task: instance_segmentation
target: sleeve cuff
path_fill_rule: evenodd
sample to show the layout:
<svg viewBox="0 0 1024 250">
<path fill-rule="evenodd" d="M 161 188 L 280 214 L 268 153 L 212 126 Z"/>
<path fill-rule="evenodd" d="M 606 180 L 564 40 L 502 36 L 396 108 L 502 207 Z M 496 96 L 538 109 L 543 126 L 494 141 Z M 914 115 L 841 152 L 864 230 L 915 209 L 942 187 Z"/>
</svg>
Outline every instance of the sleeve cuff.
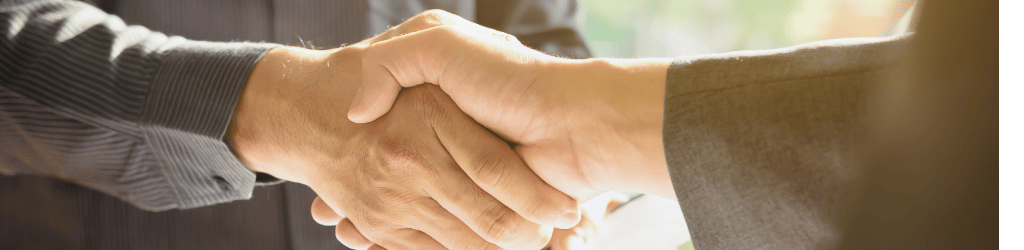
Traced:
<svg viewBox="0 0 1024 250">
<path fill-rule="evenodd" d="M 161 163 L 161 169 L 171 185 L 177 198 L 178 208 L 191 208 L 250 198 L 257 175 L 242 165 L 222 140 L 242 91 L 255 65 L 268 50 L 280 45 L 253 43 L 225 43 L 189 41 L 179 37 L 171 39 L 160 49 L 152 85 L 146 101 L 141 122 L 146 142 Z"/>
</svg>

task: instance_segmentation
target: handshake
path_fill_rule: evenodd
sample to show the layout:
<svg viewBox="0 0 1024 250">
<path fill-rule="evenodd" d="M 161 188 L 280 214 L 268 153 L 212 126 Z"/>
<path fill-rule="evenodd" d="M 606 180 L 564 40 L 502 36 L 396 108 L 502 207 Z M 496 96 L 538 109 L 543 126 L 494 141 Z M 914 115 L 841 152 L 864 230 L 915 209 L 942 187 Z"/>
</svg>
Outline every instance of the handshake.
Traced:
<svg viewBox="0 0 1024 250">
<path fill-rule="evenodd" d="M 666 69 L 672 59 L 567 59 L 550 56 L 523 46 L 515 37 L 476 24 L 444 11 L 427 11 L 378 36 L 353 45 L 324 51 L 285 46 L 273 49 L 255 66 L 232 120 L 226 141 L 251 170 L 310 186 L 319 196 L 312 205 L 313 218 L 321 224 L 336 225 L 336 237 L 348 247 L 378 249 L 540 249 L 550 242 L 554 228 L 570 229 L 581 222 L 580 204 L 609 191 L 632 191 L 675 199 L 665 161 L 661 133 Z M 551 246 L 561 249 L 579 240 L 554 239 Z"/>
</svg>

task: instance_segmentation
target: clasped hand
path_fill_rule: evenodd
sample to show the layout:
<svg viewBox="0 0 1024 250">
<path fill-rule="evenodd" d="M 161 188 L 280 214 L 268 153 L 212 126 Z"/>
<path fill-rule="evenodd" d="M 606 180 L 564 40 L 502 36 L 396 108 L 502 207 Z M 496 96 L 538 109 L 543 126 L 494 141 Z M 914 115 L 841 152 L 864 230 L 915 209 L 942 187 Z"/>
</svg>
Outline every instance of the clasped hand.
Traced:
<svg viewBox="0 0 1024 250">
<path fill-rule="evenodd" d="M 614 127 L 641 127 L 656 123 L 660 134 L 660 112 L 657 119 L 631 119 L 642 124 L 594 123 L 603 116 L 581 116 L 566 108 L 572 106 L 574 91 L 572 84 L 549 84 L 570 76 L 547 74 L 553 69 L 572 71 L 572 66 L 556 66 L 558 59 L 522 46 L 513 36 L 484 27 L 442 11 L 427 11 L 374 38 L 342 48 L 322 51 L 291 47 L 273 48 L 256 66 L 245 89 L 227 136 L 229 144 L 250 169 L 310 186 L 319 196 L 312 206 L 313 218 L 325 225 L 336 225 L 338 240 L 354 248 L 419 249 L 540 249 L 551 239 L 552 227 L 574 228 L 582 216 L 577 204 L 610 190 L 652 191 L 642 186 L 618 185 L 609 175 L 643 178 L 642 172 L 616 170 L 620 164 L 652 164 L 664 167 L 663 155 L 649 162 L 636 162 L 637 156 L 614 159 L 608 150 L 641 153 L 656 150 L 647 141 L 631 141 Z M 628 88 L 611 87 L 574 97 L 617 101 L 603 96 L 607 92 L 658 95 Z M 597 113 L 624 116 L 615 109 L 602 109 Z M 594 147 L 618 139 L 616 148 Z M 589 133 L 610 138 L 581 137 L 579 133 Z M 425 82 L 439 84 L 401 90 Z"/>
</svg>

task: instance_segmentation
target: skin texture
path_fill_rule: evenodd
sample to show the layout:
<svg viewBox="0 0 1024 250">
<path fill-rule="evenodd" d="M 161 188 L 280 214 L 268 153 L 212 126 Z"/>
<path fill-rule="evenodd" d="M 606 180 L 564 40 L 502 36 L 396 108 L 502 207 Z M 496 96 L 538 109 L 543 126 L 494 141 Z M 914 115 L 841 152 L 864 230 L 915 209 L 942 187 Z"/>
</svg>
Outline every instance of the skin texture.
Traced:
<svg viewBox="0 0 1024 250">
<path fill-rule="evenodd" d="M 470 26 L 469 31 L 508 43 L 519 43 L 509 36 L 438 12 L 428 12 L 420 15 L 378 37 L 341 49 L 318 51 L 292 47 L 282 47 L 271 50 L 256 66 L 244 91 L 227 136 L 229 144 L 249 168 L 283 179 L 308 185 L 321 196 L 314 202 L 321 202 L 339 218 L 336 229 L 339 240 L 351 247 L 380 247 L 391 249 L 537 249 L 548 242 L 553 225 L 568 228 L 576 225 L 580 217 L 576 201 L 552 187 L 531 171 L 506 143 L 478 125 L 455 106 L 451 100 L 434 86 L 408 90 L 396 101 L 394 111 L 371 123 L 359 124 L 351 122 L 343 116 L 365 76 L 362 61 L 368 47 L 374 43 L 438 25 Z"/>
<path fill-rule="evenodd" d="M 553 250 L 575 250 L 588 249 L 587 244 L 591 238 L 597 235 L 606 216 L 610 213 L 612 209 L 626 202 L 629 197 L 620 193 L 614 192 L 610 192 L 598 196 L 582 204 L 581 207 L 583 214 L 581 221 L 575 227 L 568 229 L 556 229 L 553 233 L 552 238 L 548 245 Z"/>
<path fill-rule="evenodd" d="M 555 229 L 549 242 L 545 249 L 558 250 L 572 250 L 587 249 L 587 244 L 592 236 L 597 235 L 606 216 L 610 213 L 612 209 L 626 202 L 629 197 L 623 194 L 615 192 L 610 192 L 598 196 L 581 204 L 582 216 L 580 223 L 570 229 Z M 313 203 L 311 213 L 317 222 L 324 225 L 338 225 L 337 232 L 340 241 L 347 242 L 347 245 L 360 248 L 372 245 L 371 241 L 362 236 L 352 225 L 351 221 L 333 212 L 329 206 L 318 197 Z"/>
<path fill-rule="evenodd" d="M 427 29 L 371 45 L 363 59 L 363 89 L 349 110 L 349 118 L 356 122 L 370 122 L 388 111 L 400 88 L 430 83 L 440 86 L 465 113 L 506 140 L 514 143 L 514 149 L 535 172 L 548 183 L 578 200 L 585 200 L 611 190 L 632 191 L 657 195 L 669 199 L 675 199 L 664 156 L 661 133 L 665 75 L 671 59 L 602 59 L 572 60 L 553 57 L 517 44 L 477 34 L 456 24 Z"/>
</svg>

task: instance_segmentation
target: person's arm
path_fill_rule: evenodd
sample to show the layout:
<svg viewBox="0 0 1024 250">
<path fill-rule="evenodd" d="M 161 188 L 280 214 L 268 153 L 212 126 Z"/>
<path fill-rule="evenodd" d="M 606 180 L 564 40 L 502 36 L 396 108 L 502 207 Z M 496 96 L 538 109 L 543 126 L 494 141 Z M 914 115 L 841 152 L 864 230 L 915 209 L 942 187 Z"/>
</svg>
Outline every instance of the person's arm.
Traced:
<svg viewBox="0 0 1024 250">
<path fill-rule="evenodd" d="M 4 28 L 0 37 L 0 145 L 0 171 L 5 174 L 31 174 L 51 176 L 71 181 L 110 194 L 144 209 L 156 211 L 177 208 L 190 208 L 249 198 L 254 184 L 255 174 L 241 164 L 221 140 L 242 90 L 255 64 L 274 45 L 250 43 L 212 43 L 167 36 L 138 26 L 128 26 L 120 19 L 85 3 L 39 1 L 0 8 L 0 20 Z"/>
<path fill-rule="evenodd" d="M 542 247 L 552 224 L 568 229 L 580 219 L 575 201 L 546 184 L 523 164 L 510 148 L 459 112 L 442 113 L 462 120 L 438 119 L 440 112 L 458 109 L 419 104 L 389 122 L 354 124 L 339 116 L 357 91 L 363 43 L 329 51 L 246 43 L 208 43 L 168 37 L 137 26 L 127 26 L 120 20 L 86 4 L 74 2 L 37 2 L 0 9 L 6 27 L 0 60 L 0 134 L 4 138 L 0 164 L 5 174 L 40 174 L 66 179 L 107 192 L 148 210 L 194 207 L 248 198 L 256 176 L 241 164 L 221 139 L 227 140 L 252 169 L 311 186 L 325 201 L 359 227 L 368 230 L 365 236 L 391 249 L 417 242 L 450 248 L 495 249 L 497 245 L 507 249 Z M 410 20 L 412 28 L 396 28 L 378 38 L 436 24 L 437 17 L 427 13 Z M 445 96 L 423 90 L 416 100 L 433 103 Z M 479 26 L 477 31 L 496 37 L 511 37 Z M 235 129 L 225 138 L 224 133 L 230 123 Z M 467 139 L 457 137 L 471 132 L 477 135 Z"/>
<path fill-rule="evenodd" d="M 675 192 L 686 219 L 695 247 L 737 249 L 765 248 L 774 249 L 811 249 L 834 248 L 848 224 L 842 220 L 861 188 L 868 169 L 861 163 L 863 149 L 859 148 L 866 131 L 868 106 L 878 85 L 892 73 L 910 37 L 829 40 L 776 50 L 740 52 L 679 58 L 668 69 L 664 103 L 665 113 L 663 132 L 665 153 Z"/>
<path fill-rule="evenodd" d="M 848 203 L 864 173 L 855 156 L 854 143 L 860 136 L 863 110 L 871 88 L 893 67 L 908 37 L 831 40 L 783 49 L 671 59 L 601 59 L 575 60 L 554 58 L 524 47 L 468 33 L 457 27 L 442 27 L 378 44 L 363 65 L 379 65 L 388 70 L 365 73 L 377 82 L 364 82 L 364 88 L 381 88 L 378 84 L 410 86 L 426 82 L 440 85 L 466 113 L 502 137 L 517 144 L 516 150 L 537 174 L 562 191 L 580 199 L 607 190 L 635 191 L 679 199 L 697 246 L 720 248 L 815 248 L 833 245 L 841 234 L 843 205 Z M 382 91 L 363 93 L 364 97 L 350 109 L 350 120 L 365 122 L 386 111 L 392 98 Z M 442 41 L 424 45 L 420 40 Z"/>
<path fill-rule="evenodd" d="M 595 185 L 614 190 L 631 190 L 678 199 L 696 247 L 734 249 L 814 249 L 835 247 L 847 225 L 843 208 L 853 205 L 867 171 L 860 161 L 859 146 L 867 122 L 865 114 L 873 90 L 893 72 L 909 38 L 899 37 L 830 40 L 782 49 L 738 52 L 678 58 L 670 62 L 663 59 L 623 59 L 553 60 L 550 82 L 565 83 L 570 86 L 565 93 L 575 93 L 564 102 L 566 117 L 576 117 L 566 129 L 572 131 L 577 153 L 598 163 L 581 165 L 580 169 Z"/>
<path fill-rule="evenodd" d="M 477 121 L 516 146 L 516 150 L 529 166 L 550 184 L 580 201 L 611 190 L 632 191 L 656 194 L 668 198 L 673 197 L 671 186 L 660 150 L 661 91 L 670 59 L 645 59 L 623 60 L 596 59 L 580 60 L 558 58 L 503 40 L 473 34 L 471 30 L 458 26 L 444 26 L 429 29 L 372 45 L 364 57 L 363 75 L 372 81 L 363 81 L 363 91 L 349 110 L 349 119 L 358 122 L 367 122 L 386 112 L 401 86 L 412 86 L 427 82 L 436 83 L 455 100 L 461 109 Z M 640 111 L 607 106 L 610 104 L 625 104 Z M 584 169 L 604 169 L 609 171 L 580 171 Z M 629 179 L 611 184 L 606 180 Z M 635 118 L 622 123 L 624 117 Z M 630 124 L 626 122 L 640 122 L 644 125 Z M 621 81 L 628 84 L 616 84 L 612 81 Z M 604 174 L 612 171 L 619 176 Z M 616 131 L 621 128 L 632 130 Z"/>
<path fill-rule="evenodd" d="M 418 89 L 405 92 L 395 112 L 374 123 L 356 124 L 346 120 L 339 111 L 347 110 L 363 79 L 361 72 L 364 51 L 374 43 L 439 25 L 470 25 L 474 33 L 514 43 L 515 37 L 474 24 L 442 11 L 427 11 L 408 20 L 381 35 L 344 48 L 322 51 L 291 47 L 273 49 L 258 63 L 243 93 L 228 134 L 228 140 L 238 154 L 254 170 L 308 185 L 320 195 L 311 212 L 319 223 L 335 225 L 338 239 L 348 246 L 362 248 L 376 244 L 390 249 L 411 247 L 429 249 L 441 246 L 453 249 L 534 249 L 544 246 L 552 225 L 569 229 L 581 219 L 576 202 L 547 184 L 531 171 L 505 142 L 495 137 L 459 111 L 446 95 L 437 90 Z"/>
</svg>

